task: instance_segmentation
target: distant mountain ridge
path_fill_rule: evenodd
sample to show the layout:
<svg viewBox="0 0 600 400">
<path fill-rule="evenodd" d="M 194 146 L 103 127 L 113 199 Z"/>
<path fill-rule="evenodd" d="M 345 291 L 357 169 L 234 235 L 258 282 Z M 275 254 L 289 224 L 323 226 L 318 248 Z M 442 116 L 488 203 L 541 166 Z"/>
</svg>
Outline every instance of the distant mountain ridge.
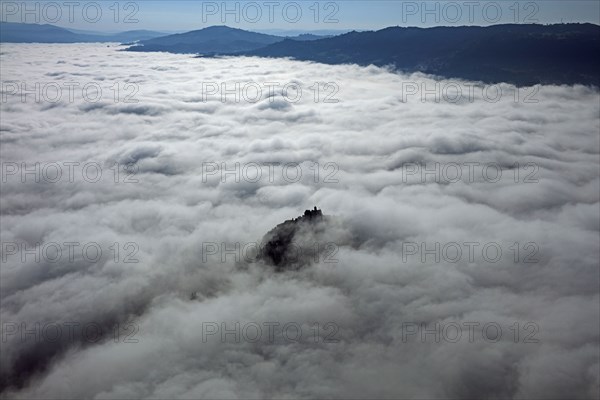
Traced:
<svg viewBox="0 0 600 400">
<path fill-rule="evenodd" d="M 129 49 L 133 51 L 163 51 L 181 53 L 197 53 L 205 56 L 220 55 L 239 55 L 269 57 L 287 57 L 304 61 L 311 61 L 329 64 L 349 64 L 387 66 L 403 72 L 421 72 L 448 78 L 458 78 L 489 83 L 507 82 L 522 86 L 541 84 L 584 84 L 600 86 L 600 26 L 592 24 L 558 24 L 550 25 L 528 24 L 504 24 L 484 27 L 474 26 L 422 28 L 410 27 L 391 27 L 376 31 L 351 32 L 337 36 L 322 38 L 303 35 L 292 39 L 260 34 L 222 26 L 144 41 Z"/>
<path fill-rule="evenodd" d="M 257 49 L 284 40 L 282 37 L 247 31 L 225 26 L 214 26 L 202 29 L 179 34 L 175 34 L 142 41 L 138 45 L 127 49 L 130 51 L 141 51 L 145 52 L 160 51 L 175 53 L 190 53 L 194 54 L 217 53 L 233 53 Z"/>
<path fill-rule="evenodd" d="M 15 23 L 5 22 L 0 22 L 0 42 L 9 43 L 64 43 L 95 42 L 132 42 L 140 40 L 146 40 L 165 35 L 164 33 L 146 30 L 135 30 L 112 34 L 90 34 L 74 32 L 64 28 L 48 24 Z"/>
<path fill-rule="evenodd" d="M 213 26 L 184 33 L 165 36 L 139 42 L 137 45 L 128 49 L 129 51 L 148 52 L 159 51 L 175 53 L 202 54 L 233 54 L 257 49 L 289 39 L 301 41 L 315 41 L 325 37 L 311 34 L 303 34 L 290 38 L 248 31 L 240 29 L 223 26 Z"/>
<path fill-rule="evenodd" d="M 448 78 L 458 78 L 489 83 L 507 82 L 522 86 L 540 84 L 583 84 L 600 86 L 600 26 L 592 24 L 556 24 L 552 25 L 522 24 L 420 28 L 412 27 L 391 27 L 376 31 L 351 32 L 331 37 L 304 34 L 294 37 L 284 37 L 242 30 L 225 26 L 215 26 L 179 34 L 165 35 L 150 31 L 131 31 L 113 35 L 99 35 L 79 34 L 53 25 L 16 24 L 2 22 L 0 26 L 0 42 L 72 43 L 77 42 L 128 42 L 134 45 L 125 50 L 139 52 L 163 52 L 197 54 L 205 56 L 224 55 L 232 56 L 287 57 L 298 60 L 334 64 L 348 64 L 389 66 L 396 70 L 410 73 L 421 72 Z"/>
<path fill-rule="evenodd" d="M 228 54 L 257 49 L 286 39 L 291 37 L 273 35 L 254 32 L 223 26 L 215 26 L 183 33 L 169 34 L 146 30 L 135 30 L 112 34 L 99 32 L 72 30 L 48 24 L 16 23 L 0 22 L 0 42 L 11 43 L 67 43 L 90 42 L 114 42 L 139 45 L 128 50 L 146 52 L 161 51 L 174 53 L 211 54 Z M 301 41 L 311 41 L 329 37 L 307 33 L 303 33 L 291 38 Z"/>
</svg>

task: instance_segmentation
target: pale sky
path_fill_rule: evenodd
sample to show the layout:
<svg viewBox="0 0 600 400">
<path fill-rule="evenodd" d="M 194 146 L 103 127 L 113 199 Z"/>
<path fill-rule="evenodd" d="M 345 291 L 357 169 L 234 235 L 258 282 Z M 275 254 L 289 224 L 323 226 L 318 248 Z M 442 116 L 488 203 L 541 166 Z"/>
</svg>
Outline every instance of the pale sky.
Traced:
<svg viewBox="0 0 600 400">
<path fill-rule="evenodd" d="M 223 25 L 252 30 L 362 30 L 379 29 L 389 26 L 412 26 L 429 27 L 433 26 L 488 25 L 502 23 L 538 23 L 589 22 L 600 24 L 600 0 L 557 1 L 553 0 L 533 1 L 500 0 L 492 1 L 424 1 L 378 0 L 374 1 L 356 0 L 330 1 L 301 0 L 291 1 L 161 1 L 157 0 L 123 1 L 108 0 L 84 1 L 59 0 L 53 1 L 2 1 L 1 20 L 11 22 L 49 23 L 71 29 L 109 32 L 144 29 L 172 32 L 182 32 L 214 25 Z"/>
</svg>

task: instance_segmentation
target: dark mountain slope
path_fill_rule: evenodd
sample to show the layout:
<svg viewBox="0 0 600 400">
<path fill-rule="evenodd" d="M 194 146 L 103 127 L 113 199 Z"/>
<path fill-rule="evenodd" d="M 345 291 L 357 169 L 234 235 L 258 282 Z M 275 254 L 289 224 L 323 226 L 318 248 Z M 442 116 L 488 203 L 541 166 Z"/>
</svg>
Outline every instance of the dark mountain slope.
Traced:
<svg viewBox="0 0 600 400">
<path fill-rule="evenodd" d="M 315 61 L 330 64 L 355 63 L 361 65 L 393 66 L 399 70 L 410 72 L 419 71 L 437 75 L 489 82 L 509 82 L 521 85 L 530 85 L 540 83 L 571 84 L 578 83 L 599 85 L 600 55 L 600 26 L 591 24 L 559 24 L 555 25 L 498 25 L 487 27 L 457 27 L 411 28 L 391 27 L 379 31 L 353 32 L 335 37 L 308 42 L 287 40 L 243 54 L 267 57 L 290 57 L 300 60 Z"/>
</svg>

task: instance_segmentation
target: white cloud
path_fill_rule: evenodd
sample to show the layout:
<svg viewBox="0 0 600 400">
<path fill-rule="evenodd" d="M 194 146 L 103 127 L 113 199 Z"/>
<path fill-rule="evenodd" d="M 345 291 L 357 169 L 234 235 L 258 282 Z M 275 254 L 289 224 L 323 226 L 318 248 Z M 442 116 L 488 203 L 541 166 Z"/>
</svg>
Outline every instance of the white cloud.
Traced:
<svg viewBox="0 0 600 400">
<path fill-rule="evenodd" d="M 19 175 L 10 175 L 2 185 L 2 243 L 99 243 L 104 257 L 94 264 L 80 257 L 53 263 L 10 255 L 1 270 L 2 323 L 99 323 L 108 334 L 99 344 L 67 339 L 65 331 L 58 343 L 7 334 L 1 355 L 4 386 L 19 374 L 27 380 L 5 392 L 15 398 L 410 398 L 477 398 L 481 397 L 590 398 L 598 397 L 599 247 L 599 92 L 593 88 L 543 86 L 535 96 L 537 103 L 516 102 L 511 94 L 492 104 L 479 96 L 456 104 L 415 97 L 403 99 L 403 82 L 434 82 L 423 75 L 399 75 L 376 67 L 332 66 L 286 60 L 247 58 L 198 59 L 180 55 L 118 52 L 116 47 L 89 45 L 5 45 L 1 57 L 3 82 L 101 84 L 104 97 L 96 104 L 84 102 L 79 91 L 71 104 L 66 96 L 56 105 L 10 95 L 2 105 L 2 166 L 76 162 L 74 182 L 21 182 Z M 339 246 L 336 263 L 319 262 L 300 271 L 276 275 L 265 265 L 237 263 L 213 254 L 203 263 L 203 242 L 231 246 L 259 241 L 274 226 L 316 205 L 337 218 L 325 235 Z M 299 323 L 306 335 L 297 343 L 280 335 L 266 343 L 202 340 L 202 323 Z M 304 93 L 297 103 L 287 102 L 281 93 L 254 103 L 202 99 L 202 82 L 297 83 Z M 403 342 L 403 324 L 498 323 L 504 332 L 496 344 L 480 338 L 470 343 L 466 329 L 460 342 L 420 340 L 418 334 Z M 466 252 L 457 263 L 414 255 L 404 260 L 408 244 L 437 244 L 480 242 L 472 263 Z M 405 168 L 421 162 L 430 167 L 477 162 L 475 180 L 425 182 Z M 303 177 L 284 176 L 282 166 L 266 167 L 257 182 L 207 172 L 206 163 L 247 166 L 251 163 L 298 163 Z M 314 343 L 309 335 L 314 322 L 337 324 L 339 343 Z M 336 82 L 338 103 L 314 102 L 312 86 L 317 82 Z M 137 105 L 113 102 L 113 84 L 138 84 Z M 114 324 L 139 326 L 138 344 L 112 340 Z M 497 243 L 504 252 L 501 261 L 485 261 L 480 249 L 484 243 Z M 82 166 L 97 161 L 104 173 L 97 183 L 82 179 Z M 505 168 L 496 183 L 482 177 L 482 168 L 493 164 Z M 132 176 L 121 170 L 115 185 L 113 164 L 138 163 Z M 536 343 L 522 343 L 537 325 Z M 513 323 L 519 323 L 519 343 L 514 343 Z M 116 263 L 110 246 L 116 242 L 120 249 Z M 538 263 L 523 262 L 533 250 Z M 513 262 L 515 241 L 519 248 L 519 262 Z M 138 263 L 122 262 L 133 252 Z M 519 162 L 519 175 L 510 167 Z M 134 242 L 139 250 L 123 247 Z M 528 175 L 538 182 L 524 183 Z"/>
</svg>

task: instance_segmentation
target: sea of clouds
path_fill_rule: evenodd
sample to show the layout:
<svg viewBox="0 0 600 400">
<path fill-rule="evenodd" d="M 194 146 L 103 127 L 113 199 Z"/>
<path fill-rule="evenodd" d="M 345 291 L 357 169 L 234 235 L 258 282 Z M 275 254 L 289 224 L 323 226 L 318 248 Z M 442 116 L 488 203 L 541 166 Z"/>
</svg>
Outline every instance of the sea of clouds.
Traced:
<svg viewBox="0 0 600 400">
<path fill-rule="evenodd" d="M 517 89 L 509 85 L 482 88 L 462 81 L 441 81 L 444 93 L 407 95 L 424 83 L 435 89 L 432 77 L 400 74 L 376 67 L 332 66 L 290 60 L 249 58 L 206 58 L 158 53 L 129 53 L 105 44 L 23 45 L 2 44 L 2 94 L 0 136 L 2 167 L 1 214 L 1 387 L 4 397 L 15 398 L 593 398 L 599 397 L 600 95 L 597 88 L 557 86 Z M 267 265 L 221 251 L 259 241 L 274 226 L 316 205 L 336 220 L 316 244 L 335 248 L 302 270 L 276 273 Z M 207 94 L 223 84 L 280 85 L 255 101 L 252 87 L 240 101 Z M 20 83 L 31 91 L 38 82 L 48 93 L 21 97 Z M 457 102 L 449 99 L 458 86 L 464 94 Z M 62 87 L 62 99 L 53 102 L 56 85 Z M 71 100 L 65 84 L 78 83 Z M 64 243 L 77 243 L 71 259 Z M 257 180 L 254 165 L 268 166 Z M 456 165 L 462 168 L 462 179 L 452 179 Z M 472 259 L 464 243 L 476 243 Z M 102 257 L 82 253 L 84 246 L 91 254 L 100 247 Z M 103 96 L 93 102 L 98 86 Z"/>
</svg>

